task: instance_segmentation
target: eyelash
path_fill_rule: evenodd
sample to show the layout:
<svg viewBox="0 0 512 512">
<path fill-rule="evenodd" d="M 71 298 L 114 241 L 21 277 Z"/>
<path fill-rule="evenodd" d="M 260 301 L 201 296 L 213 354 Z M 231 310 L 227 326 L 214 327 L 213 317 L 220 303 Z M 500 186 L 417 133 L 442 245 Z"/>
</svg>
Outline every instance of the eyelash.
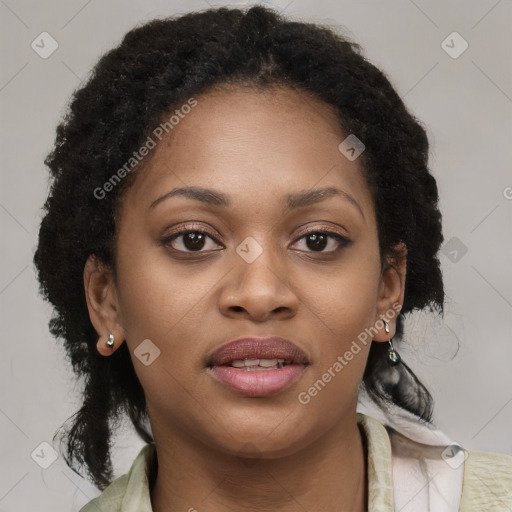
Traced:
<svg viewBox="0 0 512 512">
<path fill-rule="evenodd" d="M 307 253 L 333 254 L 348 246 L 352 243 L 350 239 L 336 232 L 320 228 L 312 228 L 301 234 L 294 242 L 294 244 L 311 234 L 319 234 L 326 235 L 337 241 L 339 245 L 336 249 L 328 251 L 303 251 Z M 169 246 L 171 242 L 180 237 L 190 233 L 198 233 L 206 235 L 212 239 L 217 245 L 222 245 L 213 234 L 203 228 L 196 228 L 193 226 L 177 231 L 166 237 L 161 240 L 161 244 L 164 246 Z M 198 251 L 183 251 L 178 249 L 170 248 L 178 253 L 191 254 L 201 254 L 209 252 L 207 251 L 200 250 Z"/>
</svg>

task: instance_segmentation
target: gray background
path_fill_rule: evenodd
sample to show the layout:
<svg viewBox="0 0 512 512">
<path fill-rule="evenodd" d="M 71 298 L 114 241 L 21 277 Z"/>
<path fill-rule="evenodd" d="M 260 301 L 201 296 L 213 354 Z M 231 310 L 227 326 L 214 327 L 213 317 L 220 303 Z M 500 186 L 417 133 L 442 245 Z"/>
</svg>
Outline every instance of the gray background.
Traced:
<svg viewBox="0 0 512 512">
<path fill-rule="evenodd" d="M 441 256 L 447 295 L 445 319 L 416 314 L 406 324 L 406 345 L 399 350 L 433 393 L 436 401 L 436 422 L 449 435 L 467 448 L 512 454 L 512 371 L 512 228 L 512 194 L 511 151 L 512 133 L 511 0 L 437 1 L 404 0 L 384 1 L 281 0 L 268 3 L 292 17 L 346 27 L 344 32 L 362 45 L 369 59 L 384 70 L 413 113 L 427 126 L 431 144 L 431 168 L 439 184 L 445 239 L 449 244 Z M 2 356 L 0 360 L 0 512 L 77 510 L 100 492 L 69 469 L 61 457 L 44 470 L 30 456 L 43 440 L 50 443 L 55 431 L 78 408 L 80 387 L 75 382 L 59 344 L 48 333 L 49 306 L 39 297 L 32 261 L 40 219 L 40 210 L 48 191 L 47 172 L 42 161 L 52 146 L 56 126 L 72 91 L 79 86 L 101 54 L 118 43 L 123 34 L 136 24 L 152 19 L 220 5 L 249 5 L 245 1 L 229 4 L 206 1 L 143 1 L 123 2 L 119 0 L 28 1 L 0 0 L 2 59 L 0 83 L 1 151 L 0 226 L 2 231 L 0 279 L 0 308 L 2 332 Z M 116 477 L 127 471 L 143 443 L 127 428 L 117 436 L 115 464 Z M 42 31 L 48 31 L 60 46 L 51 56 L 44 60 L 30 46 Z M 457 58 L 450 57 L 440 44 L 455 30 L 469 43 L 468 49 Z M 455 51 L 462 46 L 456 40 L 453 44 Z"/>
</svg>

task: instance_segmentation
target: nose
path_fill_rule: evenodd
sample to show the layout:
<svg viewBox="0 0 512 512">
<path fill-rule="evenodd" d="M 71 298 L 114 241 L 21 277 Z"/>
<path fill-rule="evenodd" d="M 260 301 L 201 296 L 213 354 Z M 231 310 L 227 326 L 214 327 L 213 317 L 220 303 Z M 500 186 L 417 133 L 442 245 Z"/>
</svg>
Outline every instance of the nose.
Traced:
<svg viewBox="0 0 512 512">
<path fill-rule="evenodd" d="M 264 251 L 255 261 L 248 263 L 237 255 L 234 263 L 235 268 L 227 274 L 227 281 L 220 292 L 219 301 L 219 309 L 223 315 L 233 318 L 245 318 L 257 322 L 264 322 L 274 318 L 284 319 L 293 317 L 297 311 L 299 303 L 299 299 L 292 286 L 288 282 L 286 269 L 284 264 L 276 265 L 275 259 L 269 257 L 269 251 Z"/>
</svg>

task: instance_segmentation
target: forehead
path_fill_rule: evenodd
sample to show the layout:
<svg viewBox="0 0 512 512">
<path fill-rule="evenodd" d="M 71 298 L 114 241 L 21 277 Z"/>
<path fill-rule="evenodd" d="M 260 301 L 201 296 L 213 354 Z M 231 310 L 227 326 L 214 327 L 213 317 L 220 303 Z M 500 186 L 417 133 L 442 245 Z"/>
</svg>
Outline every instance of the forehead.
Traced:
<svg viewBox="0 0 512 512">
<path fill-rule="evenodd" d="M 337 148 L 346 136 L 332 107 L 308 93 L 283 87 L 260 90 L 228 87 L 214 89 L 195 97 L 196 105 L 180 117 L 163 135 L 129 191 L 129 200 L 149 206 L 156 196 L 177 186 L 199 186 L 224 190 L 227 194 L 242 198 L 257 192 L 267 198 L 280 197 L 284 194 L 317 186 L 335 186 L 359 197 L 359 203 L 371 202 L 359 161 L 349 161 Z"/>
</svg>

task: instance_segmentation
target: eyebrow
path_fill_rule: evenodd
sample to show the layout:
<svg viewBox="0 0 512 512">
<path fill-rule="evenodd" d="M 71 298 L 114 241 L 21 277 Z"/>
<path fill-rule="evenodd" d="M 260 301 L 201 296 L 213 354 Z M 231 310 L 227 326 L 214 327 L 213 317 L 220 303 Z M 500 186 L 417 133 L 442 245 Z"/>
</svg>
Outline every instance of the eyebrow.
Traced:
<svg viewBox="0 0 512 512">
<path fill-rule="evenodd" d="M 365 216 L 358 202 L 348 193 L 334 187 L 325 187 L 325 188 L 310 190 L 305 190 L 285 196 L 286 203 L 288 208 L 293 209 L 303 208 L 322 201 L 330 197 L 336 196 L 347 200 L 357 208 L 365 221 Z M 150 204 L 149 209 L 152 209 L 162 202 L 172 197 L 179 196 L 190 198 L 213 206 L 224 207 L 230 207 L 232 203 L 231 199 L 224 193 L 210 189 L 192 186 L 190 187 L 182 187 L 176 188 L 156 199 Z"/>
</svg>

